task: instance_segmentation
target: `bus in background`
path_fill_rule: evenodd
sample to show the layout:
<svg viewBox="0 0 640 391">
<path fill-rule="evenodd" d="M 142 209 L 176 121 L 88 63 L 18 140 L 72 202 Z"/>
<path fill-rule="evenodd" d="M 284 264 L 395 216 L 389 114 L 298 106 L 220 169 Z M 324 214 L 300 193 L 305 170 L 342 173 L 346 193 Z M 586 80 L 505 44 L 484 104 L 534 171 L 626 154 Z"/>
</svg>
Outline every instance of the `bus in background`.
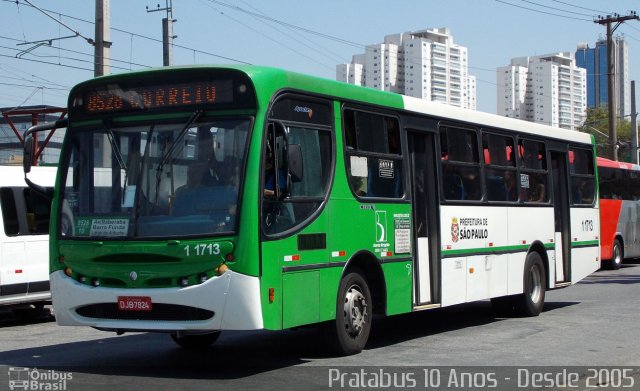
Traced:
<svg viewBox="0 0 640 391">
<path fill-rule="evenodd" d="M 601 230 L 601 256 L 604 265 L 612 269 L 619 269 L 624 259 L 640 257 L 640 165 L 629 163 L 614 161 L 604 158 L 598 157 L 597 161 L 599 181 Z"/>
<path fill-rule="evenodd" d="M 67 128 L 52 207 L 50 275 L 56 319 L 59 325 L 82 325 L 119 333 L 144 330 L 167 333 L 183 347 L 204 347 L 216 342 L 221 330 L 280 329 L 316 324 L 325 329 L 339 355 L 361 352 L 368 339 L 374 315 L 393 315 L 488 299 L 502 314 L 536 316 L 543 310 L 545 291 L 570 286 L 599 268 L 599 224 L 593 139 L 590 135 L 482 113 L 271 68 L 251 66 L 198 66 L 167 68 L 97 78 L 74 86 L 68 99 L 69 118 L 54 126 Z M 25 160 L 29 162 L 34 140 L 26 136 Z M 28 135 L 55 125 L 39 125 L 27 131 Z"/>
<path fill-rule="evenodd" d="M 48 241 L 51 199 L 27 187 L 22 166 L 0 166 L 0 223 L 2 227 L 0 234 L 0 306 L 5 307 L 10 306 L 20 314 L 38 314 L 51 299 L 49 283 L 49 239 Z M 55 182 L 56 167 L 34 167 L 30 177 L 39 184 L 52 190 Z"/>
</svg>

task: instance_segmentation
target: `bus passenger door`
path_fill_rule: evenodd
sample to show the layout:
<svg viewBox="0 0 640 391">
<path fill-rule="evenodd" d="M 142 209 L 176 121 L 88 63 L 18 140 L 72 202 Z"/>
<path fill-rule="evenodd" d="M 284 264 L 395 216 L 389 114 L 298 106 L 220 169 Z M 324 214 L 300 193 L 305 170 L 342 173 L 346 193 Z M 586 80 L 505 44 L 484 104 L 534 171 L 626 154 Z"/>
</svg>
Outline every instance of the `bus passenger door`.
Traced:
<svg viewBox="0 0 640 391">
<path fill-rule="evenodd" d="M 415 131 L 408 131 L 408 143 L 410 151 L 411 183 L 413 206 L 414 247 L 416 250 L 414 254 L 414 302 L 416 306 L 421 306 L 440 303 L 440 283 L 439 250 L 440 246 L 437 232 L 439 224 L 439 207 L 437 194 L 437 171 L 435 161 L 435 138 L 434 134 Z"/>
<path fill-rule="evenodd" d="M 570 282 L 570 259 L 571 253 L 569 203 L 567 161 L 567 152 L 550 151 L 552 172 L 555 231 L 554 244 L 555 242 L 555 283 Z"/>
</svg>

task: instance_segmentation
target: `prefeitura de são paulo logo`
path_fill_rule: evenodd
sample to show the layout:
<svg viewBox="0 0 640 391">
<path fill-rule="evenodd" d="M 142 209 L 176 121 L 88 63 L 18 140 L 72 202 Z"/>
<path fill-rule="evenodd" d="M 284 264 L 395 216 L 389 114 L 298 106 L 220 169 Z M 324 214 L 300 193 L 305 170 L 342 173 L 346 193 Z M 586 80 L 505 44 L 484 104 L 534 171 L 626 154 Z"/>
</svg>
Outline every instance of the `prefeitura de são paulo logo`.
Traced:
<svg viewBox="0 0 640 391">
<path fill-rule="evenodd" d="M 451 232 L 452 242 L 456 243 L 459 239 L 459 224 L 458 219 L 457 217 L 453 217 L 451 223 Z"/>
</svg>

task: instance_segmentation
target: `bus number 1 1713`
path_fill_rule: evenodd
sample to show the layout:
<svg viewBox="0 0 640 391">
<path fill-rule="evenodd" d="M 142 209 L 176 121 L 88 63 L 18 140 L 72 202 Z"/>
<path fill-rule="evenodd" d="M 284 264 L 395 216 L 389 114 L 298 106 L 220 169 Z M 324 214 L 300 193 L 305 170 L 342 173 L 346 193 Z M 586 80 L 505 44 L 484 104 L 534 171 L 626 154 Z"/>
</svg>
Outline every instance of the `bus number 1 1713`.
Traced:
<svg viewBox="0 0 640 391">
<path fill-rule="evenodd" d="M 216 255 L 220 254 L 220 246 L 218 243 L 201 244 L 185 245 L 184 250 L 187 257 L 193 255 L 197 256 L 212 255 Z"/>
</svg>

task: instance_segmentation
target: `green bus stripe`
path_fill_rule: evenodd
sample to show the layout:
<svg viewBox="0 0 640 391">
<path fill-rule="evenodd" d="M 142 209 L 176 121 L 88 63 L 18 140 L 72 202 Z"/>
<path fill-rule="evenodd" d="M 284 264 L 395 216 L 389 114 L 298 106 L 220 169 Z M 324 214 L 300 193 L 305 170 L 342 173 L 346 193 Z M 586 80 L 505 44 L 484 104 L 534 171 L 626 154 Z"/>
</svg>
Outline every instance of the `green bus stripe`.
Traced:
<svg viewBox="0 0 640 391">
<path fill-rule="evenodd" d="M 527 252 L 530 248 L 530 244 L 526 244 L 524 245 L 501 246 L 493 247 L 473 248 L 469 249 L 449 250 L 442 250 L 442 258 L 464 255 L 479 255 L 502 254 L 516 253 L 521 252 Z M 548 243 L 544 245 L 546 249 L 552 249 L 556 246 L 552 243 Z"/>
<path fill-rule="evenodd" d="M 593 240 L 589 241 L 580 241 L 572 242 L 571 245 L 572 249 L 573 248 L 594 247 L 599 245 L 599 241 L 597 240 Z"/>
<path fill-rule="evenodd" d="M 294 265 L 288 266 L 283 266 L 282 269 L 283 273 L 299 271 L 319 269 L 329 268 L 336 267 L 344 267 L 347 262 L 333 262 L 313 264 Z M 392 258 L 388 258 L 377 258 L 380 264 L 394 263 L 407 262 L 412 262 L 414 258 L 408 257 Z"/>
<path fill-rule="evenodd" d="M 453 250 L 442 250 L 442 258 L 446 258 L 463 256 L 482 255 L 495 255 L 516 253 L 523 252 L 527 252 L 530 248 L 530 244 L 524 245 L 503 246 L 493 247 L 488 247 Z M 590 241 L 583 241 L 570 243 L 572 248 L 576 248 L 593 247 L 598 246 L 599 242 L 598 240 L 592 240 Z M 547 243 L 543 246 L 548 250 L 552 250 L 556 247 L 554 243 Z"/>
</svg>

